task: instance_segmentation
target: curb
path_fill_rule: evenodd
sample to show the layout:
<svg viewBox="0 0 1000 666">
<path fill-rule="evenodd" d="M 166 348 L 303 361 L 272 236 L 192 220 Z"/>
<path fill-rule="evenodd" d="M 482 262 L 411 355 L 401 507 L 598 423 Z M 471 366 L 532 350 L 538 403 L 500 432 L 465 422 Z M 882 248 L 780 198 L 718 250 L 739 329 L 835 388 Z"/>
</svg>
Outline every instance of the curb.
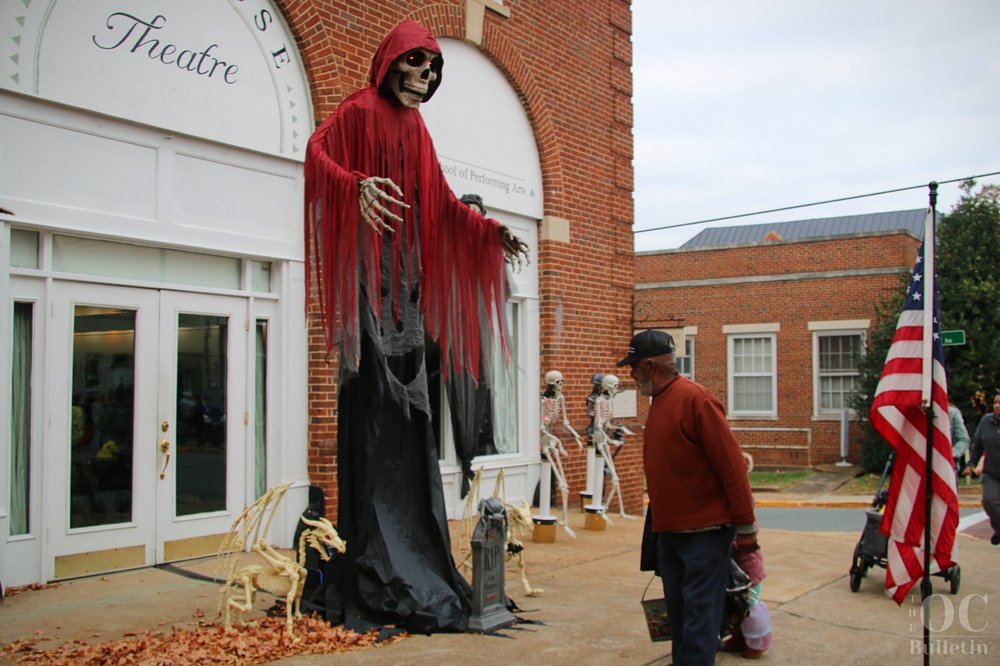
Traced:
<svg viewBox="0 0 1000 666">
<path fill-rule="evenodd" d="M 756 506 L 762 508 L 871 508 L 871 501 L 866 502 L 853 500 L 837 501 L 810 500 L 806 499 L 800 500 L 764 500 L 756 499 Z"/>
<path fill-rule="evenodd" d="M 756 506 L 762 508 L 871 508 L 871 501 L 846 500 L 842 501 L 832 500 L 762 500 L 757 497 Z M 977 508 L 981 507 L 980 501 L 965 501 L 959 500 L 959 508 Z"/>
</svg>

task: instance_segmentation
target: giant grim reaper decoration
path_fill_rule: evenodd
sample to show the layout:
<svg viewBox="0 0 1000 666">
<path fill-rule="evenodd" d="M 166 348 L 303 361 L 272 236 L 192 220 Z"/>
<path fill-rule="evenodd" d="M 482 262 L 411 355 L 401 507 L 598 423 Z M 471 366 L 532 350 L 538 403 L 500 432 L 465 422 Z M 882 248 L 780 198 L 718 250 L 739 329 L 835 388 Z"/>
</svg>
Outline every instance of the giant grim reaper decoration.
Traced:
<svg viewBox="0 0 1000 666">
<path fill-rule="evenodd" d="M 307 275 L 313 277 L 328 348 L 340 346 L 340 372 L 338 399 L 338 530 L 347 543 L 347 553 L 332 564 L 326 598 L 327 618 L 353 629 L 392 624 L 413 632 L 465 631 L 469 614 L 469 588 L 452 560 L 436 446 L 431 424 L 424 351 L 425 333 L 441 345 L 444 374 L 460 371 L 479 377 L 481 350 L 491 343 L 495 319 L 503 336 L 503 302 L 506 292 L 504 261 L 525 259 L 527 247 L 498 223 L 464 205 L 450 192 L 419 110 L 441 84 L 443 59 L 437 41 L 422 24 L 405 20 L 386 36 L 373 57 L 368 86 L 345 99 L 335 113 L 320 125 L 309 141 L 305 169 Z"/>
</svg>

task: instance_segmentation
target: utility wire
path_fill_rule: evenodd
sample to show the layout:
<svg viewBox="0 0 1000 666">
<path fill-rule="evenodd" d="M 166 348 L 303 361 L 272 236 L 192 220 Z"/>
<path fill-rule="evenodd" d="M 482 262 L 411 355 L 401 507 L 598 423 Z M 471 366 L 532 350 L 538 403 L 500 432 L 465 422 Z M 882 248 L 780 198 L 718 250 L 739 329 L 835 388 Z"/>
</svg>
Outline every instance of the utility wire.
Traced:
<svg viewBox="0 0 1000 666">
<path fill-rule="evenodd" d="M 675 224 L 643 229 L 637 229 L 632 232 L 635 234 L 728 220 L 779 212 L 796 209 L 883 195 L 918 189 L 926 188 L 928 184 L 922 184 L 865 194 L 795 205 L 760 211 Z M 941 181 L 935 181 L 939 184 L 946 184 L 970 180 L 991 176 L 1000 175 L 1000 171 Z"/>
</svg>

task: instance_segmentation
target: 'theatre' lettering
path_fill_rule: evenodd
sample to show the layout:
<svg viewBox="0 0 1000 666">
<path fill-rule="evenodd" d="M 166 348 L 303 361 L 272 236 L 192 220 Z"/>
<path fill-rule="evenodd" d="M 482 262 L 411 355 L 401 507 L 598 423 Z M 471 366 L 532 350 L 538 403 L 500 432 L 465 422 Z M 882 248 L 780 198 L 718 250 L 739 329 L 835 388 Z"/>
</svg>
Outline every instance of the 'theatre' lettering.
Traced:
<svg viewBox="0 0 1000 666">
<path fill-rule="evenodd" d="M 103 50 L 113 50 L 123 47 L 131 53 L 144 52 L 152 60 L 157 60 L 166 65 L 174 65 L 179 69 L 212 79 L 219 72 L 224 83 L 232 85 L 237 82 L 238 65 L 228 63 L 215 57 L 211 52 L 219 46 L 211 44 L 199 51 L 191 49 L 184 49 L 151 36 L 151 32 L 161 30 L 165 27 L 166 19 L 163 15 L 157 15 L 150 21 L 146 21 L 125 12 L 115 12 L 108 16 L 106 26 L 111 33 L 111 38 L 118 41 L 102 43 L 96 34 L 92 36 L 93 43 Z"/>
</svg>

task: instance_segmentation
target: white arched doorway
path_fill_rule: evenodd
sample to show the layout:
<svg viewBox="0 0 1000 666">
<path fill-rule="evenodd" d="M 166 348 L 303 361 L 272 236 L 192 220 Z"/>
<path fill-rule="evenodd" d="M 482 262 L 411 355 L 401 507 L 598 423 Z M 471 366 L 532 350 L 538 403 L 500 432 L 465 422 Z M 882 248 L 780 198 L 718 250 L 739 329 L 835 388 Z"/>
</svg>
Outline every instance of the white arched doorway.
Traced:
<svg viewBox="0 0 1000 666">
<path fill-rule="evenodd" d="M 508 302 L 508 317 L 512 332 L 513 352 L 509 375 L 499 374 L 492 391 L 493 409 L 493 432 L 478 446 L 472 469 L 483 469 L 484 492 L 492 491 L 498 472 L 503 469 L 508 499 L 524 498 L 531 501 L 538 478 L 539 456 L 539 347 L 538 262 L 537 256 L 538 224 L 544 209 L 539 155 L 531 125 L 515 90 L 488 57 L 468 43 L 453 39 L 438 39 L 444 56 L 443 82 L 431 100 L 420 107 L 447 179 L 455 195 L 476 194 L 481 196 L 489 214 L 510 228 L 531 247 L 530 263 L 520 271 L 511 274 L 512 294 Z M 442 474 L 450 518 L 461 517 L 464 505 L 461 495 L 461 470 L 456 461 L 449 418 L 440 419 L 439 436 L 442 442 Z M 446 412 L 446 401 L 440 401 Z"/>
</svg>

